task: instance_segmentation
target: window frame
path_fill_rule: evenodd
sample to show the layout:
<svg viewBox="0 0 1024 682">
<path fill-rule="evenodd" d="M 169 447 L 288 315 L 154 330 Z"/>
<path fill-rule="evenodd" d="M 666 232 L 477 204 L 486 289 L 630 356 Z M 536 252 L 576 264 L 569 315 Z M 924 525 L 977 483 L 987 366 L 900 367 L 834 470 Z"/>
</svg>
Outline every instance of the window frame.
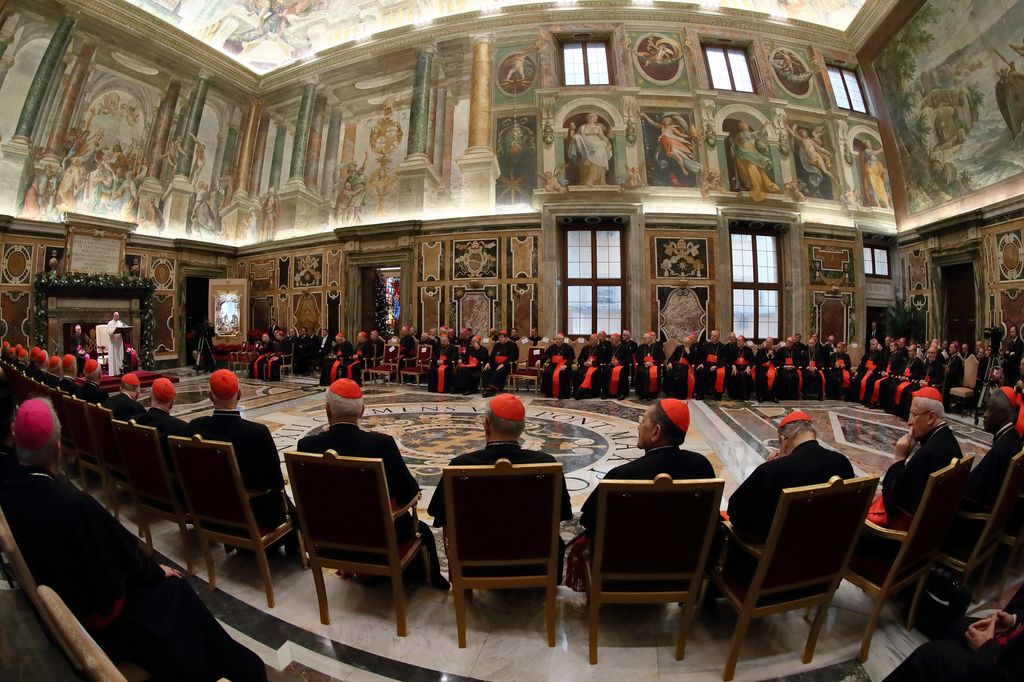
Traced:
<svg viewBox="0 0 1024 682">
<path fill-rule="evenodd" d="M 871 266 L 873 272 L 875 269 L 875 263 L 879 262 L 878 254 L 884 254 L 884 262 L 886 263 L 888 274 L 882 275 L 872 272 L 868 273 L 868 260 L 865 255 L 863 266 L 866 279 L 870 278 L 887 280 L 891 280 L 893 271 L 890 251 L 887 246 L 864 245 L 863 249 L 872 251 Z"/>
<path fill-rule="evenodd" d="M 560 293 L 560 328 L 566 331 L 567 337 L 577 338 L 581 335 L 569 331 L 569 287 L 574 286 L 589 286 L 591 290 L 591 317 L 592 333 L 598 332 L 598 320 L 597 288 L 603 286 L 618 286 L 621 293 L 621 323 L 625 329 L 629 315 L 627 278 L 628 246 L 626 241 L 627 233 L 625 226 L 610 224 L 571 223 L 560 230 L 559 238 L 561 250 L 560 262 L 562 283 Z M 570 278 L 569 273 L 568 233 L 574 231 L 590 232 L 591 236 L 591 278 Z M 620 275 L 616 278 L 602 278 L 597 276 L 598 269 L 597 256 L 597 232 L 614 232 L 619 233 Z M 604 330 L 609 334 L 620 331 L 621 330 Z"/>
<path fill-rule="evenodd" d="M 870 116 L 871 113 L 863 82 L 858 71 L 842 65 L 836 64 L 826 64 L 826 73 L 832 93 L 833 102 L 838 109 L 856 114 L 866 115 Z M 864 112 L 853 108 L 853 99 L 850 95 L 849 87 L 846 78 L 846 74 L 851 74 L 857 84 L 861 100 L 864 104 Z M 839 101 L 834 90 L 836 89 L 829 72 L 832 68 L 839 72 L 839 79 L 843 86 L 843 90 L 849 105 L 844 107 Z"/>
<path fill-rule="evenodd" d="M 608 87 L 613 85 L 613 77 L 611 53 L 611 43 L 608 38 L 594 37 L 583 40 L 576 39 L 571 36 L 567 36 L 559 41 L 560 47 L 559 56 L 561 63 L 562 87 Z M 567 80 L 565 50 L 568 45 L 578 45 L 582 47 L 584 83 L 578 84 L 568 84 Z M 587 47 L 592 44 L 601 44 L 604 48 L 606 69 L 608 76 L 608 83 L 595 84 L 590 82 L 590 65 Z"/>
<path fill-rule="evenodd" d="M 778 309 L 778 327 L 775 339 L 782 334 L 784 315 L 784 291 L 782 263 L 782 240 L 775 230 L 761 230 L 744 227 L 735 227 L 730 229 L 728 242 L 730 258 L 729 266 L 730 292 L 738 290 L 748 290 L 754 293 L 753 299 L 754 311 L 753 315 L 754 333 L 750 338 L 756 343 L 762 343 L 767 336 L 760 336 L 759 291 L 773 291 L 777 293 Z M 750 235 L 753 275 L 753 282 L 740 282 L 735 279 L 733 250 L 732 243 L 734 235 Z M 774 239 L 776 283 L 760 283 L 759 278 L 757 239 L 760 235 Z M 735 310 L 732 310 L 731 327 L 736 328 Z M 731 307 L 734 299 L 730 299 Z"/>
<path fill-rule="evenodd" d="M 708 76 L 708 84 L 711 89 L 726 92 L 732 92 L 741 94 L 752 95 L 758 94 L 758 85 L 754 69 L 752 68 L 750 54 L 747 46 L 737 47 L 729 45 L 710 43 L 702 43 L 701 48 Z M 715 86 L 708 54 L 708 49 L 718 49 L 723 51 L 731 88 L 720 88 Z M 730 52 L 741 53 L 746 63 L 748 75 L 751 85 L 751 91 L 739 90 L 736 86 L 736 80 L 729 57 Z"/>
</svg>

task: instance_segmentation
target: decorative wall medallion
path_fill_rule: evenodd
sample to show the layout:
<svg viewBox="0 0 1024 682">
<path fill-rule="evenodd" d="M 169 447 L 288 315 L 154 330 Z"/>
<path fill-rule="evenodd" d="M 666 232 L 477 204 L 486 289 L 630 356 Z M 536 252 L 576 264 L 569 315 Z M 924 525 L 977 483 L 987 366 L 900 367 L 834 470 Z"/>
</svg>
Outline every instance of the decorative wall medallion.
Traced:
<svg viewBox="0 0 1024 682">
<path fill-rule="evenodd" d="M 691 333 L 701 337 L 707 326 L 709 286 L 687 287 L 657 286 L 658 314 L 658 329 L 661 340 L 680 340 Z"/>
<path fill-rule="evenodd" d="M 810 283 L 814 285 L 835 286 L 852 286 L 852 251 L 848 248 L 835 246 L 811 245 L 808 249 L 810 272 Z"/>
<path fill-rule="evenodd" d="M 1011 281 L 1021 279 L 1024 272 L 1024 257 L 1022 257 L 1022 242 L 1019 229 L 998 234 L 996 238 L 996 246 L 998 255 L 997 259 L 999 266 L 999 281 Z"/>
<path fill-rule="evenodd" d="M 2 284 L 20 285 L 29 284 L 31 277 L 31 270 L 32 246 L 21 244 L 7 244 L 4 250 L 4 254 L 2 270 Z"/>
<path fill-rule="evenodd" d="M 497 87 L 504 94 L 510 96 L 521 94 L 528 90 L 535 80 L 537 71 L 535 62 L 529 55 L 534 49 L 530 49 L 512 52 L 501 61 L 497 69 Z"/>
<path fill-rule="evenodd" d="M 444 242 L 440 241 L 423 242 L 420 247 L 420 281 L 434 281 L 443 279 L 443 272 L 442 274 L 443 262 Z"/>
<path fill-rule="evenodd" d="M 485 239 L 483 240 L 456 240 L 453 244 L 453 279 L 461 279 L 495 278 L 498 274 L 498 239 Z"/>
<path fill-rule="evenodd" d="M 633 52 L 634 63 L 643 78 L 658 85 L 665 85 L 675 82 L 681 75 L 683 68 L 683 49 L 678 38 L 658 33 L 651 33 L 641 36 L 636 42 L 636 47 Z"/>
<path fill-rule="evenodd" d="M 509 264 L 507 276 L 515 278 L 530 278 L 536 276 L 536 265 L 537 255 L 536 248 L 537 238 L 532 236 L 514 236 L 509 238 Z"/>
<path fill-rule="evenodd" d="M 322 294 L 318 292 L 316 293 L 303 293 L 294 297 L 293 316 L 294 322 L 294 326 L 299 329 L 305 328 L 309 330 L 315 330 L 320 328 Z"/>
<path fill-rule="evenodd" d="M 654 267 L 657 278 L 686 278 L 704 279 L 709 277 L 708 240 L 703 238 L 681 237 L 679 238 L 655 238 L 655 246 Z"/>
<path fill-rule="evenodd" d="M 301 256 L 294 257 L 294 287 L 303 287 L 320 286 L 322 282 L 322 274 L 323 258 L 322 254 L 309 254 Z"/>
<path fill-rule="evenodd" d="M 443 299 L 443 287 L 420 287 L 420 295 L 421 314 L 420 323 L 420 329 L 424 330 L 438 327 L 441 319 L 441 302 Z"/>
<path fill-rule="evenodd" d="M 157 284 L 157 288 L 163 290 L 173 290 L 175 287 L 175 260 L 167 258 L 154 257 L 151 262 L 151 266 L 152 276 Z"/>
<path fill-rule="evenodd" d="M 810 94 L 815 73 L 810 69 L 802 58 L 790 49 L 778 48 L 771 53 L 770 64 L 776 80 L 789 93 L 798 98 L 802 98 Z"/>
</svg>

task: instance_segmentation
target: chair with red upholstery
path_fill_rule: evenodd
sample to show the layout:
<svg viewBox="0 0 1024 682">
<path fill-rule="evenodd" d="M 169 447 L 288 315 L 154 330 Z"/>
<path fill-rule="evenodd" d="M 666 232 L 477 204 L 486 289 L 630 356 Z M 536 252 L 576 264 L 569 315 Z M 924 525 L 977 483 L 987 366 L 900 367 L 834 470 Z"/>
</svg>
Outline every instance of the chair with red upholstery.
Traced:
<svg viewBox="0 0 1024 682">
<path fill-rule="evenodd" d="M 276 527 L 258 527 L 250 503 L 252 498 L 262 495 L 284 494 L 283 491 L 251 491 L 244 488 L 232 443 L 204 440 L 198 434 L 190 439 L 171 435 L 168 441 L 180 485 L 185 495 L 206 563 L 210 590 L 216 590 L 216 577 L 210 547 L 211 541 L 253 551 L 265 586 L 268 607 L 274 607 L 274 593 L 266 552 L 267 547 L 284 538 L 293 528 L 291 520 L 287 518 Z"/>
<path fill-rule="evenodd" d="M 506 459 L 499 459 L 494 466 L 444 467 L 442 478 L 445 494 L 446 516 L 445 535 L 456 615 L 459 648 L 466 648 L 466 589 L 544 588 L 546 592 L 545 606 L 548 646 L 555 646 L 555 601 L 558 579 L 558 548 L 563 470 L 559 463 L 513 465 Z M 516 513 L 482 513 L 494 509 L 517 509 Z"/>
<path fill-rule="evenodd" d="M 384 356 L 377 362 L 371 364 L 364 371 L 365 378 L 376 379 L 382 378 L 389 383 L 397 377 L 397 373 L 399 369 L 399 361 L 400 347 L 396 344 L 390 344 L 385 347 Z"/>
<path fill-rule="evenodd" d="M 547 344 L 528 347 L 526 360 L 517 363 L 517 367 L 513 371 L 510 376 L 513 388 L 518 391 L 518 386 L 520 382 L 532 383 L 536 391 L 539 391 L 541 370 L 540 369 L 543 361 L 543 357 Z"/>
<path fill-rule="evenodd" d="M 727 521 L 723 522 L 727 537 L 721 563 L 710 575 L 728 602 L 739 613 L 723 675 L 725 681 L 733 679 L 739 654 L 751 620 L 795 609 L 818 608 L 806 642 L 802 660 L 811 663 L 817 639 L 835 592 L 841 581 L 878 484 L 877 476 L 844 480 L 835 476 L 826 484 L 783 489 L 768 537 L 763 545 L 753 544 L 738 534 Z M 729 553 L 740 550 L 756 561 L 757 567 L 752 578 L 730 570 Z"/>
<path fill-rule="evenodd" d="M 417 386 L 426 379 L 429 373 L 433 352 L 433 347 L 429 344 L 419 344 L 415 364 L 410 367 L 403 368 L 399 371 L 400 381 L 404 381 L 404 377 L 415 377 Z"/>
<path fill-rule="evenodd" d="M 845 574 L 846 579 L 866 592 L 876 601 L 863 635 L 859 658 L 862 663 L 867 660 L 874 631 L 888 597 L 911 585 L 916 585 L 905 627 L 913 629 L 918 604 L 928 576 L 940 550 L 940 546 L 957 511 L 972 463 L 973 457 L 953 459 L 949 465 L 930 475 L 921 502 L 908 530 L 901 531 L 884 528 L 865 520 L 863 532 L 867 535 L 892 541 L 892 557 L 881 557 L 875 552 L 855 551 Z"/>
<path fill-rule="evenodd" d="M 404 507 L 392 509 L 382 460 L 378 458 L 339 457 L 334 450 L 328 450 L 323 455 L 290 451 L 284 453 L 306 550 L 312 570 L 322 624 L 330 624 L 329 609 L 322 569 L 335 569 L 362 575 L 389 576 L 394 597 L 398 636 L 407 636 L 406 613 L 402 574 L 416 556 L 427 562 L 427 555 L 418 536 L 400 546 L 396 538 L 395 521 L 403 515 L 415 513 L 418 495 Z M 338 519 L 358 519 L 359 523 L 340 523 Z"/>
<path fill-rule="evenodd" d="M 603 603 L 678 603 L 682 606 L 676 644 L 676 660 L 683 660 L 687 636 L 703 580 L 706 561 L 716 529 L 724 486 L 724 480 L 674 480 L 667 474 L 660 474 L 652 481 L 619 481 L 604 479 L 598 486 L 597 528 L 593 543 L 592 561 L 586 564 L 590 618 L 589 654 L 591 664 L 596 664 L 600 608 Z M 670 534 L 661 526 L 649 523 L 651 519 L 686 519 L 686 523 L 674 525 Z"/>
</svg>

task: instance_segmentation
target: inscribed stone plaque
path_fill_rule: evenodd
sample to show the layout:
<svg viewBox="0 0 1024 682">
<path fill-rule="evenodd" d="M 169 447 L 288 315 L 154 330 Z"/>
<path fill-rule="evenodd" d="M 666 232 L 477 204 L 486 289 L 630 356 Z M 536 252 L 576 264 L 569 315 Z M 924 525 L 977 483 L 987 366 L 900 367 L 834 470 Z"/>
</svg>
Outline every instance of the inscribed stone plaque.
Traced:
<svg viewBox="0 0 1024 682">
<path fill-rule="evenodd" d="M 69 271 L 74 273 L 119 275 L 123 269 L 124 247 L 124 239 L 120 237 L 105 236 L 101 233 L 89 234 L 74 230 L 69 237 L 70 263 Z"/>
</svg>

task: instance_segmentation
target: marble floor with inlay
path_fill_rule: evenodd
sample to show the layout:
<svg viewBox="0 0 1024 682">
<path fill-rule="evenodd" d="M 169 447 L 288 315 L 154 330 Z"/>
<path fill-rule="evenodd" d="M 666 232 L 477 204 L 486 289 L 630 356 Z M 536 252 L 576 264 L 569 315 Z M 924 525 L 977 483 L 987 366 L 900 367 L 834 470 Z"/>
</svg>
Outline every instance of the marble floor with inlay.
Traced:
<svg viewBox="0 0 1024 682">
<path fill-rule="evenodd" d="M 586 595 L 559 587 L 556 647 L 546 646 L 541 591 L 476 592 L 469 602 L 467 648 L 458 649 L 452 594 L 408 585 L 408 637 L 396 637 L 391 591 L 387 585 L 355 584 L 329 573 L 326 578 L 332 624 L 321 625 L 311 574 L 282 554 L 270 558 L 277 606 L 269 610 L 254 560 L 215 549 L 218 591 L 209 591 L 201 559 L 190 582 L 229 632 L 265 659 L 274 680 L 615 680 L 719 680 L 736 618 L 722 601 L 714 611 L 699 611 L 691 629 L 684 662 L 674 660 L 674 641 L 680 609 L 676 606 L 606 606 L 602 611 L 598 666 L 588 665 Z M 753 622 L 736 673 L 736 680 L 880 680 L 925 638 L 903 628 L 900 607 L 889 604 L 874 639 L 869 660 L 863 666 L 855 659 L 871 602 L 860 590 L 844 582 L 836 595 L 810 665 L 800 661 L 809 626 L 801 610 Z M 636 449 L 636 427 L 648 403 L 640 401 L 557 401 L 524 390 L 528 423 L 523 445 L 553 454 L 563 465 L 575 512 L 609 469 L 642 453 Z M 361 426 L 393 435 L 424 492 L 418 514 L 429 523 L 426 508 L 445 464 L 454 456 L 483 446 L 483 397 L 437 396 L 411 386 L 371 385 L 365 388 L 366 411 Z M 706 455 L 726 485 L 726 497 L 774 449 L 775 423 L 796 404 L 691 403 L 692 422 L 685 447 Z M 842 403 L 799 403 L 814 416 L 822 442 L 849 455 L 859 473 L 881 474 L 892 461 L 891 446 L 906 427 L 891 416 Z M 281 456 L 302 437 L 327 427 L 322 390 L 311 379 L 289 378 L 276 384 L 241 380 L 245 416 L 269 425 Z M 211 412 L 205 380 L 181 369 L 175 414 L 188 420 Z M 185 561 L 177 526 L 159 521 L 153 528 L 157 552 L 180 566 Z M 967 420 L 950 419 L 966 454 L 984 454 L 990 437 Z M 992 587 L 979 595 L 974 611 L 995 607 Z M 134 511 L 126 498 L 121 519 L 134 531 Z M 563 523 L 562 535 L 568 540 L 580 531 L 577 521 Z M 1007 594 L 1023 581 L 1019 572 L 1008 582 Z M 517 513 L 511 508 L 488 513 Z"/>
</svg>

